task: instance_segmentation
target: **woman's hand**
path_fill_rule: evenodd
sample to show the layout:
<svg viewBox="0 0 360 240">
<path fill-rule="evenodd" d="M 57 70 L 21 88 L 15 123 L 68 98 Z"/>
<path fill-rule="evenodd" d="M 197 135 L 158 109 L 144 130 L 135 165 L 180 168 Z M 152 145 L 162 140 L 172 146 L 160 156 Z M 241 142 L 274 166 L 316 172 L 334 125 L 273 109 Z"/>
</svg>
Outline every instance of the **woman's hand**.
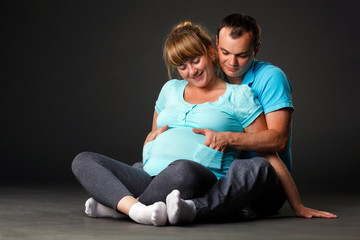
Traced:
<svg viewBox="0 0 360 240">
<path fill-rule="evenodd" d="M 168 129 L 168 125 L 165 126 L 155 130 L 151 131 L 146 138 L 145 143 L 144 141 L 144 145 L 151 141 L 155 140 L 158 135 L 159 135 Z"/>
<path fill-rule="evenodd" d="M 337 218 L 337 216 L 336 215 L 329 212 L 324 211 L 320 211 L 315 209 L 308 208 L 301 204 L 302 205 L 300 205 L 294 209 L 296 216 L 300 217 L 304 217 L 309 219 L 314 217 L 323 218 Z"/>
</svg>

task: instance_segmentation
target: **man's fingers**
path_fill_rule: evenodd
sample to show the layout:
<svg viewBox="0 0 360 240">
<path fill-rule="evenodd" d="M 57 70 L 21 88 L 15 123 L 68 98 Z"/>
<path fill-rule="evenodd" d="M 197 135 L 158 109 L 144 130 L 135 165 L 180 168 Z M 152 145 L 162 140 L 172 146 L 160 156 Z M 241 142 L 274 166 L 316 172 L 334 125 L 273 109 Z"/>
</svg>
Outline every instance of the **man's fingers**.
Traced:
<svg viewBox="0 0 360 240">
<path fill-rule="evenodd" d="M 316 214 L 313 215 L 317 217 L 330 218 L 336 218 L 338 217 L 334 214 L 328 212 L 320 211 Z"/>
<path fill-rule="evenodd" d="M 303 217 L 310 218 L 316 217 L 323 218 L 336 218 L 338 217 L 334 214 L 328 212 L 322 211 L 312 209 L 308 209 L 311 211 L 307 211 L 302 214 Z"/>
<path fill-rule="evenodd" d="M 220 152 L 224 152 L 225 150 L 225 148 L 221 145 L 209 144 L 207 145 L 205 144 L 206 142 L 203 144 L 215 150 Z"/>
<path fill-rule="evenodd" d="M 201 134 L 205 135 L 206 131 L 205 129 L 193 129 L 195 128 L 192 129 L 194 133 Z"/>
<path fill-rule="evenodd" d="M 211 148 L 210 146 L 210 142 L 206 139 L 206 141 L 202 144 L 204 145 Z"/>
</svg>

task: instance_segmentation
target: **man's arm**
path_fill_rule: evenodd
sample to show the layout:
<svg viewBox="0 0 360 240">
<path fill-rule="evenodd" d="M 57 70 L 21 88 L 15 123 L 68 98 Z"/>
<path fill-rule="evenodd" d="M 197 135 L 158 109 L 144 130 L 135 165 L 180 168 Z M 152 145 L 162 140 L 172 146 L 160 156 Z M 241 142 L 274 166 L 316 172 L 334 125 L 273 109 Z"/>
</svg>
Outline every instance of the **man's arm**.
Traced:
<svg viewBox="0 0 360 240">
<path fill-rule="evenodd" d="M 286 147 L 289 141 L 290 133 L 291 117 L 292 113 L 291 109 L 285 109 L 287 108 L 268 113 L 265 115 L 266 125 L 260 124 L 262 125 L 255 124 L 255 126 L 263 126 L 260 128 L 248 128 L 246 133 L 230 132 L 217 132 L 206 129 L 194 129 L 193 131 L 206 136 L 206 142 L 203 144 L 219 151 L 225 151 L 226 148 L 230 146 L 244 151 L 263 152 L 282 152 Z M 258 122 L 258 119 L 254 120 Z"/>
<path fill-rule="evenodd" d="M 228 146 L 234 147 L 245 151 L 264 152 L 281 152 L 285 150 L 289 140 L 290 136 L 290 130 L 292 110 L 288 109 L 281 109 L 276 111 L 265 114 L 266 125 L 268 129 L 259 132 L 249 131 L 249 130 L 245 133 L 237 133 L 227 132 L 225 136 L 227 137 L 228 141 Z"/>
<path fill-rule="evenodd" d="M 283 162 L 279 158 L 277 154 L 269 154 L 257 153 L 267 158 L 272 166 L 275 170 L 280 180 L 280 182 L 284 190 L 286 196 L 289 203 L 296 215 L 296 216 L 308 218 L 318 217 L 325 218 L 336 218 L 336 215 L 329 212 L 316 210 L 316 209 L 309 208 L 304 206 L 296 186 L 291 176 Z"/>
<path fill-rule="evenodd" d="M 266 123 L 268 130 L 260 133 L 246 135 L 242 134 L 236 135 L 229 134 L 230 146 L 236 147 L 242 150 L 255 152 L 259 151 L 270 152 L 281 152 L 285 150 L 288 144 L 290 137 L 291 118 L 293 109 L 291 98 L 292 93 L 292 89 L 291 85 L 283 71 L 279 68 L 271 65 L 267 66 L 265 66 L 256 71 L 253 89 L 262 105 L 264 111 Z"/>
<path fill-rule="evenodd" d="M 336 218 L 336 215 L 328 212 L 322 211 L 305 207 L 302 202 L 299 193 L 295 184 L 287 168 L 284 164 L 280 159 L 277 153 L 271 153 L 257 152 L 258 155 L 267 158 L 279 177 L 280 182 L 283 188 L 287 198 L 292 208 L 297 216 L 309 218 L 315 217 L 332 218 Z M 265 120 L 266 116 L 260 115 L 255 121 L 245 128 L 245 132 L 249 132 L 252 133 L 266 128 Z"/>
</svg>

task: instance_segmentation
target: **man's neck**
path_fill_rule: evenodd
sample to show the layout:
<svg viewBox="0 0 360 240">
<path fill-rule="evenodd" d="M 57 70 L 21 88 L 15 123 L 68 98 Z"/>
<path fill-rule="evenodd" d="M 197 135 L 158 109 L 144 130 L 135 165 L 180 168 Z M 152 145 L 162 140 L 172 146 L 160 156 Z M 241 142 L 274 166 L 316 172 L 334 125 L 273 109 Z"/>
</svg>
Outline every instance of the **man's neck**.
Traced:
<svg viewBox="0 0 360 240">
<path fill-rule="evenodd" d="M 240 85 L 242 83 L 244 76 L 243 74 L 242 76 L 238 77 L 231 77 L 227 76 L 228 82 L 231 84 L 235 84 Z"/>
</svg>

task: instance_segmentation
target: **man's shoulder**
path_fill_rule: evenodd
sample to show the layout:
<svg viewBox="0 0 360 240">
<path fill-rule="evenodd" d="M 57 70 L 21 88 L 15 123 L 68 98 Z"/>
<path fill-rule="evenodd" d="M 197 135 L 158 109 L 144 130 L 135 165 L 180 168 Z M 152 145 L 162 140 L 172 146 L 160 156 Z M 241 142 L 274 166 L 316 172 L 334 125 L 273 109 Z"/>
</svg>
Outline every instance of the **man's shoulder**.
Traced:
<svg viewBox="0 0 360 240">
<path fill-rule="evenodd" d="M 254 63 L 254 67 L 252 75 L 252 82 L 250 82 L 250 85 L 254 90 L 257 94 L 260 101 L 263 106 L 264 112 L 266 114 L 273 111 L 287 107 L 293 107 L 291 99 L 292 91 L 292 87 L 290 82 L 284 72 L 278 67 L 270 63 L 262 62 L 259 61 Z"/>
<path fill-rule="evenodd" d="M 253 71 L 253 84 L 259 86 L 268 87 L 276 85 L 289 85 L 290 83 L 286 75 L 282 70 L 282 69 L 277 66 L 273 65 L 272 63 L 260 61 L 256 60 L 256 62 L 254 62 Z"/>
<path fill-rule="evenodd" d="M 282 69 L 280 67 L 276 66 L 269 62 L 254 60 L 255 62 L 254 61 L 253 71 L 256 77 L 264 77 L 268 76 L 269 77 L 275 75 L 277 75 L 286 76 Z"/>
</svg>

